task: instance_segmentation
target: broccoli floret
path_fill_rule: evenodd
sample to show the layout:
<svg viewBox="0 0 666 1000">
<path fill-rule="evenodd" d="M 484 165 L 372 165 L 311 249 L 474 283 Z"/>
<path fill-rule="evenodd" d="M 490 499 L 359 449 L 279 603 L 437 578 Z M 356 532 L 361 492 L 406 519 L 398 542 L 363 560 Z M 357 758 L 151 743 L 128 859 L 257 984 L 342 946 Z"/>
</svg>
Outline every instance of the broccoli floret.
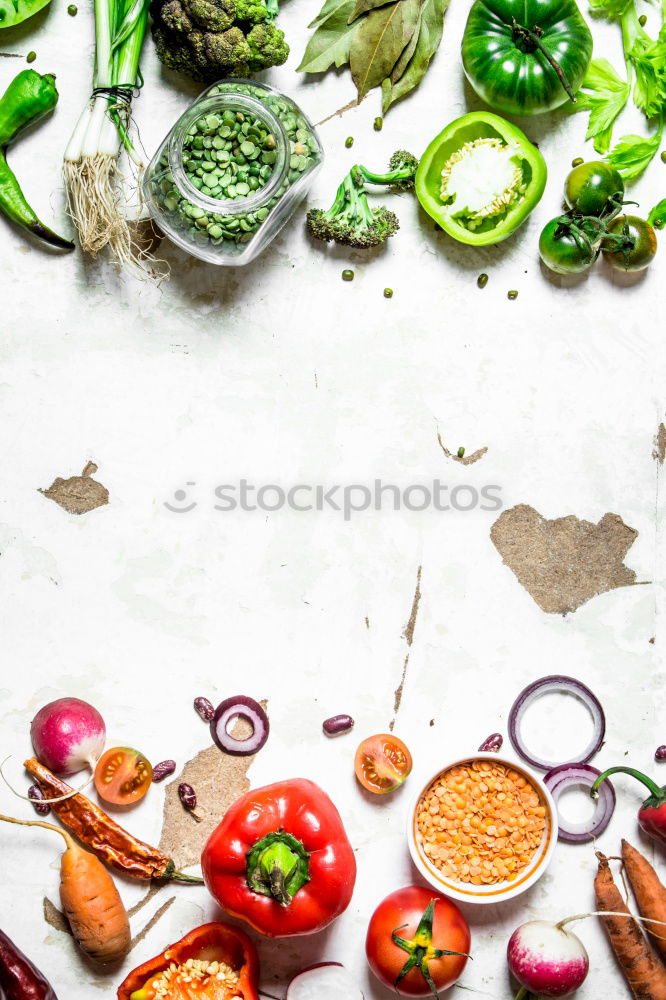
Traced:
<svg viewBox="0 0 666 1000">
<path fill-rule="evenodd" d="M 391 159 L 388 173 L 377 175 L 361 165 L 355 165 L 339 186 L 334 203 L 328 210 L 312 209 L 307 213 L 307 227 L 313 237 L 326 241 L 332 241 L 357 248 L 367 248 L 380 245 L 399 229 L 399 220 L 394 213 L 383 206 L 374 209 L 368 204 L 366 184 L 384 185 L 401 190 L 413 188 L 418 159 L 406 151 L 397 151 Z"/>
<path fill-rule="evenodd" d="M 284 63 L 290 53 L 282 32 L 272 23 L 277 13 L 279 0 L 151 0 L 152 32 L 159 58 L 167 67 L 185 73 L 197 80 L 207 82 L 230 76 L 241 76 Z"/>
<path fill-rule="evenodd" d="M 285 41 L 284 33 L 271 23 L 256 24 L 247 35 L 247 43 L 250 49 L 250 72 L 256 72 L 277 65 L 282 65 L 288 57 L 289 49 Z"/>
<path fill-rule="evenodd" d="M 380 245 L 399 229 L 399 221 L 396 215 L 382 206 L 375 208 L 370 207 L 363 182 L 359 183 L 352 170 L 345 178 L 338 189 L 334 203 L 328 210 L 312 209 L 307 213 L 307 227 L 313 237 L 327 242 L 331 241 L 361 249 Z"/>
</svg>

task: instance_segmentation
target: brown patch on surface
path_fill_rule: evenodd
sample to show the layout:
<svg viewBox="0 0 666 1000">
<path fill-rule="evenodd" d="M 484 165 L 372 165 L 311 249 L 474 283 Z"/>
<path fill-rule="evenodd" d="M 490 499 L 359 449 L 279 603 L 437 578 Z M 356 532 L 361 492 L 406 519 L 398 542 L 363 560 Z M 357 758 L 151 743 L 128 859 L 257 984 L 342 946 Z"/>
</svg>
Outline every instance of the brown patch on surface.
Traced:
<svg viewBox="0 0 666 1000">
<path fill-rule="evenodd" d="M 140 911 L 154 896 L 164 888 L 164 883 L 157 882 L 153 882 L 145 896 L 127 911 L 130 918 Z"/>
<path fill-rule="evenodd" d="M 367 629 L 371 628 L 370 627 L 369 617 L 367 616 L 365 616 L 364 621 Z"/>
<path fill-rule="evenodd" d="M 502 559 L 544 612 L 564 614 L 574 611 L 593 597 L 608 591 L 636 584 L 636 573 L 624 565 L 623 560 L 638 535 L 637 531 L 624 523 L 619 515 L 607 512 L 596 525 L 572 515 L 551 520 L 546 519 L 530 506 L 521 504 L 502 513 L 492 526 L 490 536 Z"/>
<path fill-rule="evenodd" d="M 420 586 L 422 570 L 422 566 L 420 564 L 417 570 L 416 585 L 410 615 L 408 621 L 403 630 L 402 636 L 406 641 L 409 648 L 412 645 L 421 594 Z M 399 710 L 401 703 L 408 670 L 410 653 L 408 652 L 404 659 L 402 673 L 400 682 L 394 693 L 394 714 L 389 726 L 389 731 L 392 732 L 394 728 L 397 714 Z"/>
<path fill-rule="evenodd" d="M 91 477 L 99 468 L 94 462 L 89 461 L 83 470 L 81 475 L 64 479 L 57 477 L 48 489 L 39 489 L 40 493 L 57 503 L 67 511 L 72 514 L 80 515 L 89 512 L 98 507 L 108 504 L 109 500 L 109 492 L 102 484 Z"/>
<path fill-rule="evenodd" d="M 65 915 L 45 896 L 43 899 L 43 913 L 45 921 L 53 928 L 58 931 L 66 933 L 72 936 L 72 931 Z"/>
<path fill-rule="evenodd" d="M 222 752 L 216 745 L 212 745 L 198 754 L 186 764 L 180 775 L 167 786 L 164 806 L 162 834 L 159 845 L 160 849 L 175 861 L 177 869 L 182 870 L 200 862 L 202 850 L 208 838 L 232 803 L 249 789 L 250 783 L 246 775 L 256 756 L 233 756 Z M 190 784 L 196 792 L 199 822 L 183 807 L 178 794 L 178 786 L 182 781 Z M 242 724 L 238 721 L 232 733 L 238 736 L 243 736 Z"/>
<path fill-rule="evenodd" d="M 402 635 L 406 640 L 410 648 L 413 642 L 414 633 L 420 600 L 422 595 L 421 594 L 420 586 L 422 570 L 422 566 L 420 564 L 417 571 L 416 585 L 409 619 L 403 630 Z"/>
<path fill-rule="evenodd" d="M 663 465 L 666 458 L 666 426 L 662 421 L 658 427 L 657 433 L 654 438 L 654 444 L 652 454 L 653 459 L 657 460 L 660 465 Z"/>
<path fill-rule="evenodd" d="M 176 897 L 172 896 L 161 905 L 155 913 L 140 931 L 132 938 L 130 946 L 130 951 L 134 949 L 137 945 L 143 941 L 144 939 L 174 902 Z"/>
<path fill-rule="evenodd" d="M 355 98 L 345 105 L 327 116 L 315 124 L 316 127 L 320 126 L 337 116 L 340 117 L 346 112 L 360 105 L 360 104 L 364 98 L 359 99 Z"/>
<path fill-rule="evenodd" d="M 446 457 L 462 465 L 466 466 L 474 464 L 482 458 L 488 450 L 487 445 L 468 455 L 460 456 L 451 452 L 445 445 L 439 432 L 437 436 L 439 444 Z"/>
</svg>

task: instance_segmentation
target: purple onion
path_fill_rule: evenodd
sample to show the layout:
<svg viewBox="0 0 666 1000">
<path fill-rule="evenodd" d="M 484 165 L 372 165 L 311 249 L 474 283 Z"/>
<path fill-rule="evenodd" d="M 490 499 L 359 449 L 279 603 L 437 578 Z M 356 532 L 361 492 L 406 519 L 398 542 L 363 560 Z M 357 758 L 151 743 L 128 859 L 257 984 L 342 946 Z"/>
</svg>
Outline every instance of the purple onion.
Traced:
<svg viewBox="0 0 666 1000">
<path fill-rule="evenodd" d="M 222 702 L 215 711 L 211 726 L 211 735 L 218 747 L 225 752 L 238 756 L 248 756 L 256 753 L 264 746 L 269 734 L 269 719 L 261 705 L 253 699 L 245 696 L 235 696 Z M 238 718 L 245 720 L 252 728 L 251 736 L 243 739 L 236 738 L 228 732 L 228 727 Z"/>
<path fill-rule="evenodd" d="M 516 753 L 530 765 L 545 772 L 566 764 L 586 763 L 596 754 L 603 744 L 606 727 L 605 717 L 601 704 L 591 690 L 581 682 L 571 677 L 560 675 L 552 675 L 541 678 L 525 688 L 513 704 L 509 717 L 509 737 Z M 574 696 L 584 704 L 592 717 L 594 730 L 590 743 L 582 755 L 575 760 L 568 760 L 560 762 L 543 760 L 527 749 L 522 739 L 521 728 L 525 713 L 531 704 L 544 695 L 553 691 L 557 691 Z"/>
<path fill-rule="evenodd" d="M 215 712 L 214 706 L 212 704 L 206 697 L 197 697 L 194 701 L 194 707 L 197 712 L 203 721 L 210 721 L 214 718 Z"/>
<path fill-rule="evenodd" d="M 39 786 L 32 784 L 28 790 L 28 796 L 32 803 L 35 810 L 38 815 L 45 816 L 51 812 L 51 808 L 45 800 L 45 796 Z"/>
<path fill-rule="evenodd" d="M 350 715 L 344 714 L 340 714 L 326 719 L 323 724 L 323 730 L 330 738 L 350 731 L 354 725 L 354 720 Z"/>
<path fill-rule="evenodd" d="M 478 752 L 492 752 L 499 753 L 503 745 L 503 736 L 499 733 L 494 733 L 485 739 L 478 749 Z"/>
<path fill-rule="evenodd" d="M 661 745 L 663 746 L 658 747 L 655 753 L 655 761 L 662 761 L 666 760 L 666 745 Z"/>
<path fill-rule="evenodd" d="M 178 787 L 178 792 L 182 805 L 189 811 L 193 811 L 197 805 L 197 799 L 196 794 L 192 786 L 187 783 L 181 783 Z"/>
<path fill-rule="evenodd" d="M 558 838 L 562 841 L 570 843 L 584 843 L 592 841 L 606 829 L 614 812 L 616 801 L 615 790 L 607 778 L 599 787 L 596 808 L 592 818 L 584 823 L 569 823 L 561 818 L 558 811 Z M 596 780 L 602 772 L 587 763 L 582 762 L 573 764 L 564 764 L 554 768 L 545 775 L 544 780 L 557 806 L 558 798 L 565 790 L 576 787 L 590 791 Z"/>
<path fill-rule="evenodd" d="M 174 773 L 176 769 L 176 762 L 173 760 L 167 759 L 156 764 L 153 768 L 153 782 L 156 783 L 163 781 L 167 777 Z"/>
</svg>

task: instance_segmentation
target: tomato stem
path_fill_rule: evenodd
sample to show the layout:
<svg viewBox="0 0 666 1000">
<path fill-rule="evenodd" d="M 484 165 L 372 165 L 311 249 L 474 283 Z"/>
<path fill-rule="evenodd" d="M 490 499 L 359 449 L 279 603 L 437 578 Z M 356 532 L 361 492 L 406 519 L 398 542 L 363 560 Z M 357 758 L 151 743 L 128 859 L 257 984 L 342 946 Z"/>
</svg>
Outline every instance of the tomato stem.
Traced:
<svg viewBox="0 0 666 1000">
<path fill-rule="evenodd" d="M 514 17 L 511 25 L 506 25 L 513 30 L 514 40 L 521 40 L 527 47 L 526 51 L 534 51 L 538 49 L 544 56 L 555 72 L 562 86 L 572 102 L 576 104 L 576 96 L 562 68 L 543 43 L 542 38 L 542 30 L 537 26 L 532 29 L 519 24 Z"/>
<path fill-rule="evenodd" d="M 396 928 L 392 933 L 392 941 L 403 950 L 408 953 L 409 957 L 396 979 L 394 984 L 395 988 L 412 969 L 416 968 L 424 978 L 434 997 L 439 995 L 429 969 L 429 962 L 445 956 L 457 956 L 472 957 L 464 953 L 456 952 L 433 947 L 432 940 L 435 899 L 431 899 L 421 918 L 413 939 L 404 939 L 397 934 L 406 925 Z"/>
</svg>

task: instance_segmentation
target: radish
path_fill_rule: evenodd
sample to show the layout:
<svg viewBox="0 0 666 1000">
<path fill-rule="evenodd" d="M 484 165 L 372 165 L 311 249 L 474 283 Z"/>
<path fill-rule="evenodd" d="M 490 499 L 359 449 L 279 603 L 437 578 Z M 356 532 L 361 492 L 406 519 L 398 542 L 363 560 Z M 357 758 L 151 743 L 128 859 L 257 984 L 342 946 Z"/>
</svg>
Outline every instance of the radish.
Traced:
<svg viewBox="0 0 666 1000">
<path fill-rule="evenodd" d="M 524 923 L 514 931 L 508 943 L 507 960 L 511 972 L 522 988 L 515 1000 L 523 1000 L 530 992 L 540 997 L 552 998 L 567 997 L 579 988 L 586 978 L 589 970 L 589 957 L 581 940 L 573 933 L 564 929 L 565 920 L 557 924 L 541 920 Z"/>
<path fill-rule="evenodd" d="M 364 996 L 348 971 L 340 963 L 322 963 L 302 971 L 293 977 L 287 988 L 286 1000 L 364 1000 Z"/>
<path fill-rule="evenodd" d="M 89 767 L 92 776 L 81 786 L 65 795 L 49 800 L 53 802 L 62 801 L 76 794 L 89 784 L 105 745 L 106 731 L 104 720 L 98 711 L 88 703 L 75 697 L 64 697 L 50 703 L 41 708 L 31 723 L 31 740 L 37 757 L 44 766 L 58 775 L 69 776 Z M 18 797 L 31 801 L 30 797 L 16 792 L 5 778 L 0 766 L 0 773 L 5 781 Z"/>
</svg>

